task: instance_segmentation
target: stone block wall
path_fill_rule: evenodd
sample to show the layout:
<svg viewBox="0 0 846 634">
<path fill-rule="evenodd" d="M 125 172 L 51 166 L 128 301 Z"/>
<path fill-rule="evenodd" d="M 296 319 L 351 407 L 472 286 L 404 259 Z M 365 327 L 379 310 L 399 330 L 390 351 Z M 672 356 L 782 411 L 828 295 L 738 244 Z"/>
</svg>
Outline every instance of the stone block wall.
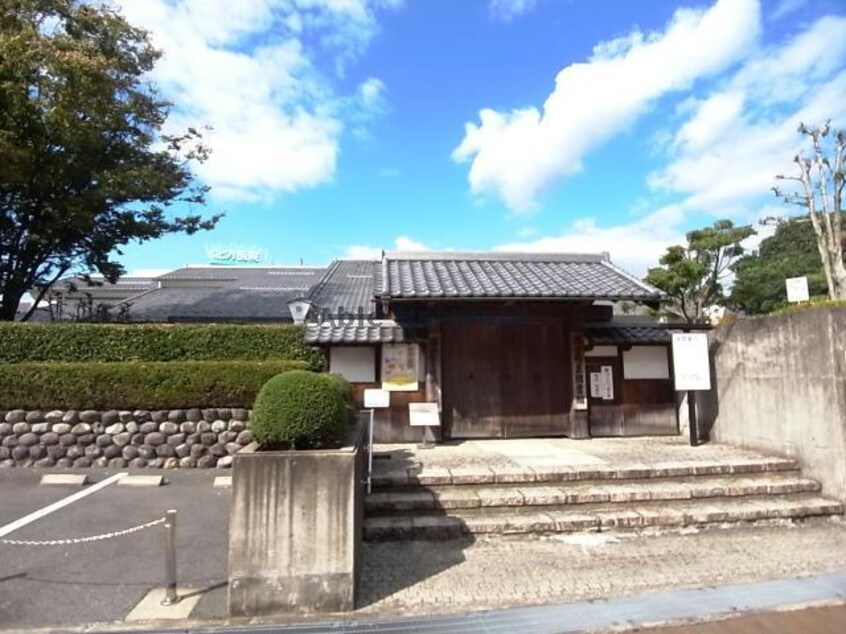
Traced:
<svg viewBox="0 0 846 634">
<path fill-rule="evenodd" d="M 231 466 L 233 455 L 253 440 L 248 428 L 249 410 L 233 408 L 192 409 L 117 411 L 74 410 L 30 411 L 20 410 L 0 411 L 0 467 L 23 466 L 73 468 L 97 467 L 133 468 L 227 468 Z"/>
</svg>

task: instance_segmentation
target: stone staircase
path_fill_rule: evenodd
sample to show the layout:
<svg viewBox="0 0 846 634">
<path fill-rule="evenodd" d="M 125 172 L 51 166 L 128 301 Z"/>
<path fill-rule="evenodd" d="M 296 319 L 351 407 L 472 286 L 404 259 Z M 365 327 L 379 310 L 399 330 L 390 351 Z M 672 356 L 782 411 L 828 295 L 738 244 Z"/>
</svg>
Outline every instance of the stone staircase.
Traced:
<svg viewBox="0 0 846 634">
<path fill-rule="evenodd" d="M 801 520 L 809 517 L 843 515 L 843 504 L 821 497 L 819 482 L 803 477 L 795 460 L 764 456 L 737 461 L 699 461 L 647 465 L 639 464 L 493 468 L 475 466 L 381 470 L 374 473 L 373 492 L 366 497 L 364 535 L 366 540 L 409 539 L 446 539 L 468 534 L 554 533 L 654 527 L 671 528 L 717 524 L 735 524 L 768 520 Z"/>
</svg>

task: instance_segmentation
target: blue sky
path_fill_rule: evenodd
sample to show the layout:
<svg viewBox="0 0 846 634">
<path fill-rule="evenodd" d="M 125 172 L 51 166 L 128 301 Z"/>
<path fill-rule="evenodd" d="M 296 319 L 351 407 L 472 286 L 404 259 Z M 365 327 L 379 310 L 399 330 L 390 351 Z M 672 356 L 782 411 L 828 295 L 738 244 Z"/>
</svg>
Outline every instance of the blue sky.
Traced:
<svg viewBox="0 0 846 634">
<path fill-rule="evenodd" d="M 169 0 L 123 0 L 123 9 L 129 20 L 150 30 L 164 56 L 151 78 L 174 104 L 171 129 L 208 125 L 212 158 L 196 172 L 212 189 L 207 212 L 227 213 L 215 232 L 174 237 L 127 248 L 122 260 L 129 272 L 206 263 L 206 245 L 237 244 L 266 248 L 273 263 L 323 264 L 337 257 L 377 257 L 381 248 L 610 252 L 613 260 L 640 275 L 688 230 L 725 216 L 745 223 L 785 209 L 768 190 L 776 173 L 789 172 L 801 138 L 795 131 L 799 120 L 846 125 L 846 4 L 841 0 L 641 0 Z"/>
</svg>

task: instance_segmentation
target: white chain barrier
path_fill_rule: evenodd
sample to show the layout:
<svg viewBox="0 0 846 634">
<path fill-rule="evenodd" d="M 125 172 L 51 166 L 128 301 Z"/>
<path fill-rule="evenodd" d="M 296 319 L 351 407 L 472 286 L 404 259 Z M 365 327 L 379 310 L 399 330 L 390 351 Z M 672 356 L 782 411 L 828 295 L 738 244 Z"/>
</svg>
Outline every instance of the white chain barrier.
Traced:
<svg viewBox="0 0 846 634">
<path fill-rule="evenodd" d="M 75 545 L 111 539 L 139 532 L 152 527 L 166 523 L 166 518 L 160 518 L 143 524 L 122 530 L 97 535 L 75 538 L 52 540 L 24 540 L 0 539 L 0 544 L 16 546 L 52 546 Z"/>
</svg>

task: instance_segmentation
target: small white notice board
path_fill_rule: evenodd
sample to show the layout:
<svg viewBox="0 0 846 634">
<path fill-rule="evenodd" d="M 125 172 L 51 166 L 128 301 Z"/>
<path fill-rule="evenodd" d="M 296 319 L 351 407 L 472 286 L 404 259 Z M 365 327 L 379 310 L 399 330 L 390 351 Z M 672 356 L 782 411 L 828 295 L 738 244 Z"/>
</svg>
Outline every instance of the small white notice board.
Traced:
<svg viewBox="0 0 846 634">
<path fill-rule="evenodd" d="M 711 390 L 709 351 L 707 333 L 672 333 L 672 348 L 675 384 L 675 389 L 679 391 L 704 390 Z"/>
<path fill-rule="evenodd" d="M 590 372 L 590 394 L 591 398 L 612 401 L 614 400 L 614 391 L 613 370 L 612 366 L 602 365 L 599 372 Z"/>
<path fill-rule="evenodd" d="M 411 426 L 440 426 L 440 417 L 437 403 L 409 403 L 409 420 Z"/>
<path fill-rule="evenodd" d="M 808 281 L 806 276 L 790 278 L 785 279 L 786 286 L 787 298 L 789 302 L 794 303 L 806 301 L 809 301 L 809 296 Z"/>
<path fill-rule="evenodd" d="M 390 392 L 382 389 L 364 389 L 364 408 L 367 409 L 386 408 L 390 406 Z"/>
</svg>

